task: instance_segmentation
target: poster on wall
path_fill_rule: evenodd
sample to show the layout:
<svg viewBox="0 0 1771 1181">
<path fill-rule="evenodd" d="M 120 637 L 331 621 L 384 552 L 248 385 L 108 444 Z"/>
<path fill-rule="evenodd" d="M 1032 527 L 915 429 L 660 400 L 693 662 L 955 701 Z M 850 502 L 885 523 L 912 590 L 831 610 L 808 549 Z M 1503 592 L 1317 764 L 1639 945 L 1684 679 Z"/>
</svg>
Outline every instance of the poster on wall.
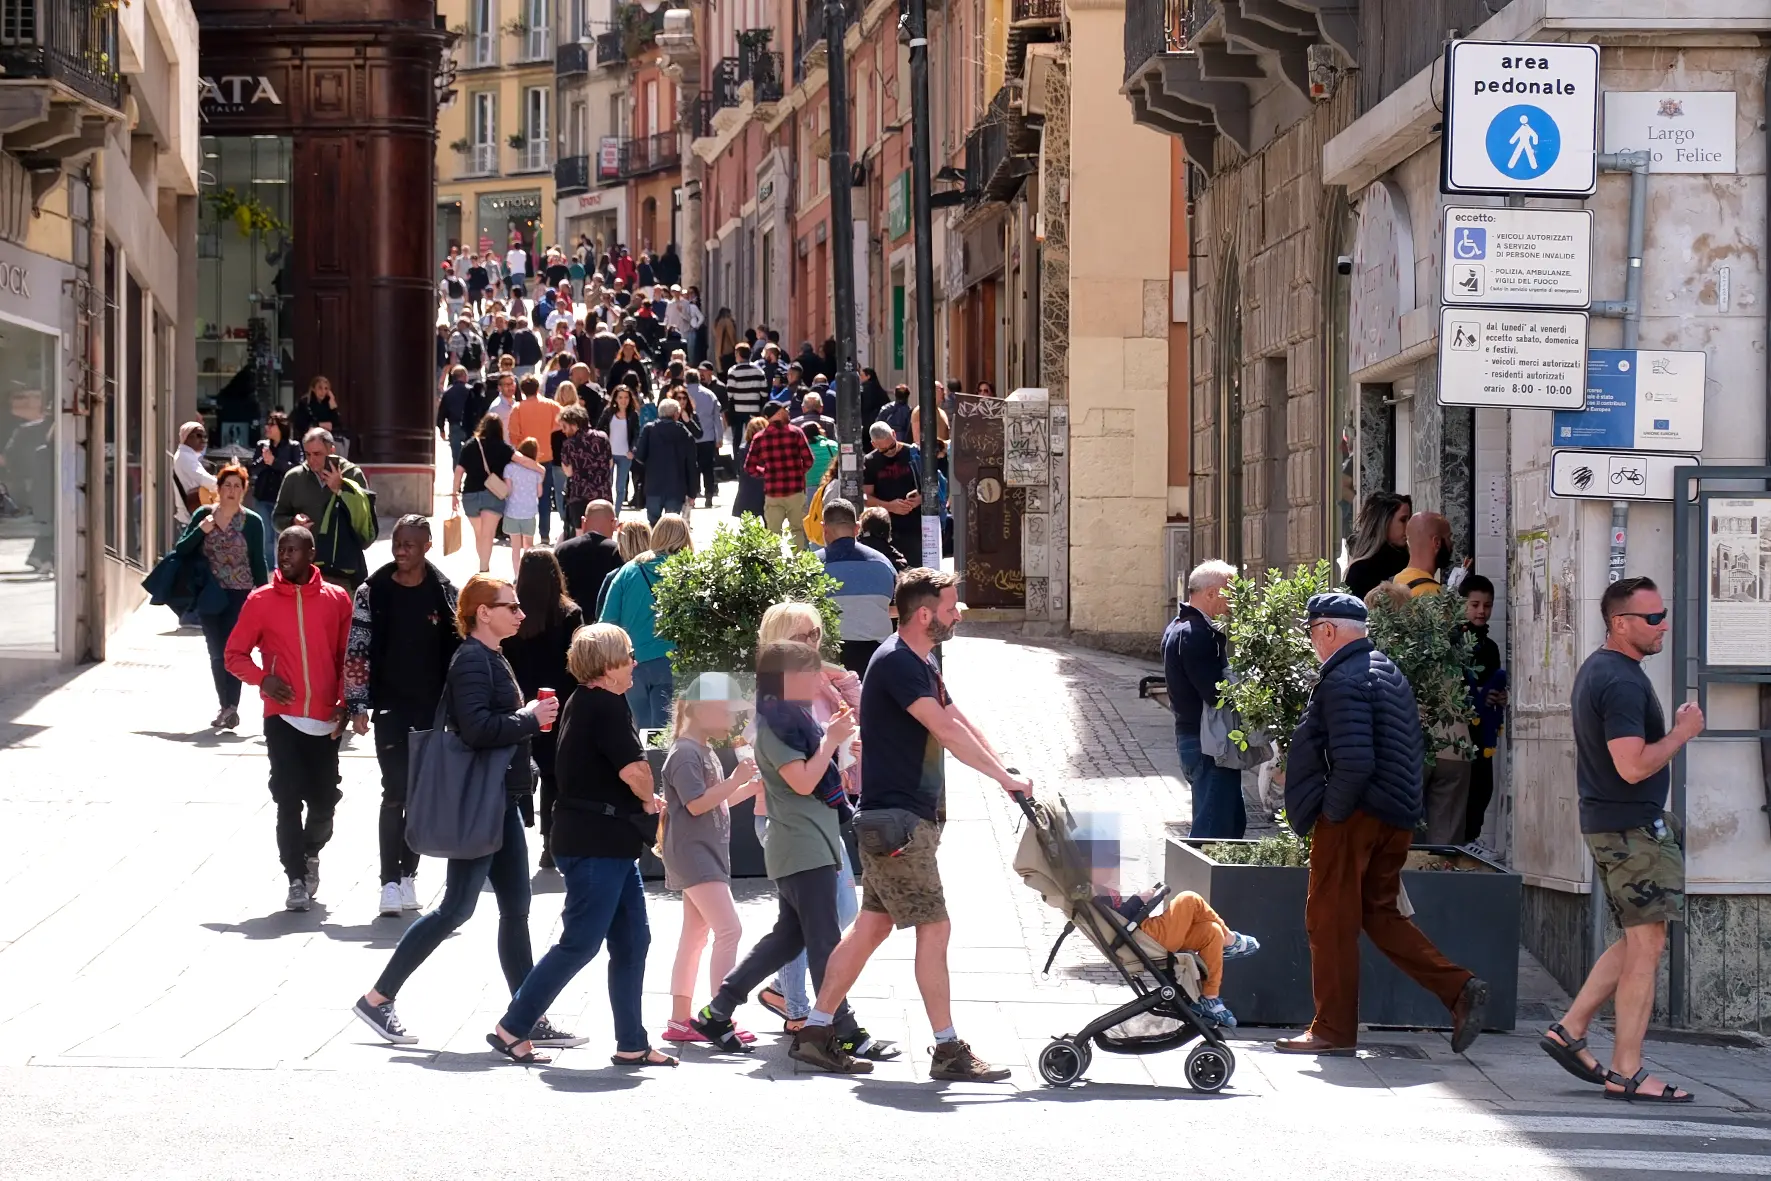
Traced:
<svg viewBox="0 0 1771 1181">
<path fill-rule="evenodd" d="M 1726 666 L 1771 666 L 1771 498 L 1714 498 L 1708 501 L 1707 540 L 1707 617 L 1704 659 L 1708 664 Z"/>
</svg>

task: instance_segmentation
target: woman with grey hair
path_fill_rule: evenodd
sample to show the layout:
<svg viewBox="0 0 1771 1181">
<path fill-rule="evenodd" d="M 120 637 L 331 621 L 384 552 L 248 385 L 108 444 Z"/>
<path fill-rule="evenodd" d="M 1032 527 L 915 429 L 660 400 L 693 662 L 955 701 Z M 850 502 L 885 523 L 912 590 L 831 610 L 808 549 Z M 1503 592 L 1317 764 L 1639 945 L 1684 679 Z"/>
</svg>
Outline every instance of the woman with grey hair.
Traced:
<svg viewBox="0 0 1771 1181">
<path fill-rule="evenodd" d="M 659 418 L 642 429 L 634 449 L 634 458 L 645 467 L 645 501 L 648 520 L 655 525 L 665 513 L 680 514 L 698 482 L 696 435 L 681 420 L 681 405 L 676 399 L 667 397 L 658 404 Z"/>
</svg>

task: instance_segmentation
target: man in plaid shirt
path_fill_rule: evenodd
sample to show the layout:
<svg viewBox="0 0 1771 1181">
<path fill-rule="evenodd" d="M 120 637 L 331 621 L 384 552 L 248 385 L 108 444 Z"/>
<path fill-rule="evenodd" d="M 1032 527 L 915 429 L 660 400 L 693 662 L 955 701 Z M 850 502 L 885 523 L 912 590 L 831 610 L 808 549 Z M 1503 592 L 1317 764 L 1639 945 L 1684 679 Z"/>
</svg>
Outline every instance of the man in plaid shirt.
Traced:
<svg viewBox="0 0 1771 1181">
<path fill-rule="evenodd" d="M 805 435 L 789 421 L 789 403 L 785 399 L 771 402 L 768 407 L 769 425 L 753 439 L 745 456 L 746 474 L 762 477 L 764 482 L 764 521 L 772 533 L 779 534 L 784 520 L 790 527 L 796 544 L 804 549 L 808 544 L 802 520 L 805 496 L 805 477 L 815 462 Z"/>
</svg>

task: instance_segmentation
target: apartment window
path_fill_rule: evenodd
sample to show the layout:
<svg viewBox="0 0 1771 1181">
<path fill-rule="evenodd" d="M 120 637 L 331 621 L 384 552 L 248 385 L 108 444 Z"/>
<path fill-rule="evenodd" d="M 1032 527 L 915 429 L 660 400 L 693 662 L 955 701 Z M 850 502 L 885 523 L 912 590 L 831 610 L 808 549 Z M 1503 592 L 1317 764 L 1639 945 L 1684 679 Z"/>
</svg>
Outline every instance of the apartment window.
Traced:
<svg viewBox="0 0 1771 1181">
<path fill-rule="evenodd" d="M 656 80 L 648 80 L 644 88 L 645 110 L 645 121 L 641 132 L 646 135 L 656 135 L 660 128 L 660 109 L 658 84 Z"/>
<path fill-rule="evenodd" d="M 469 64 L 475 67 L 486 67 L 496 65 L 499 33 L 497 28 L 495 0 L 470 0 L 469 20 Z"/>
<path fill-rule="evenodd" d="M 524 38 L 524 56 L 528 61 L 546 59 L 551 53 L 551 21 L 548 8 L 548 0 L 527 0 L 525 16 L 526 30 Z"/>
<path fill-rule="evenodd" d="M 477 173 L 495 173 L 497 169 L 498 150 L 497 129 L 497 96 L 494 91 L 477 92 L 473 97 L 472 114 L 472 170 Z"/>
<path fill-rule="evenodd" d="M 572 103 L 569 125 L 568 136 L 569 156 L 583 156 L 588 154 L 589 133 L 588 128 L 588 104 L 581 100 Z"/>
<path fill-rule="evenodd" d="M 535 170 L 550 167 L 549 150 L 551 145 L 550 104 L 551 90 L 543 87 L 532 87 L 525 91 L 524 118 L 524 165 L 526 169 Z"/>
<path fill-rule="evenodd" d="M 810 115 L 801 118 L 800 138 L 801 142 L 800 157 L 801 161 L 799 181 L 800 203 L 803 206 L 810 203 L 814 189 L 815 168 L 811 160 L 810 147 L 815 137 L 815 124 Z"/>
<path fill-rule="evenodd" d="M 105 312 L 103 332 L 104 369 L 103 386 L 111 411 L 106 415 L 104 435 L 104 486 L 107 491 L 104 518 L 105 547 L 114 556 L 121 556 L 121 538 L 118 499 L 119 480 L 118 465 L 119 414 L 117 393 L 121 368 L 117 341 L 120 315 L 117 287 L 117 254 L 114 246 L 107 240 L 104 249 L 104 286 Z"/>
<path fill-rule="evenodd" d="M 872 126 L 869 115 L 871 95 L 867 86 L 863 83 L 855 86 L 852 92 L 856 95 L 854 128 L 852 142 L 853 154 L 858 157 L 870 147 L 872 141 L 870 137 Z"/>
<path fill-rule="evenodd" d="M 147 353 L 149 341 L 145 323 L 145 302 L 142 289 L 133 276 L 125 275 L 126 320 L 124 409 L 125 429 L 125 559 L 139 566 L 144 564 L 145 541 L 144 512 L 147 405 Z"/>
<path fill-rule="evenodd" d="M 591 39 L 588 27 L 588 14 L 585 0 L 570 0 L 568 23 L 565 32 L 567 37 L 574 41 L 585 41 Z"/>
</svg>

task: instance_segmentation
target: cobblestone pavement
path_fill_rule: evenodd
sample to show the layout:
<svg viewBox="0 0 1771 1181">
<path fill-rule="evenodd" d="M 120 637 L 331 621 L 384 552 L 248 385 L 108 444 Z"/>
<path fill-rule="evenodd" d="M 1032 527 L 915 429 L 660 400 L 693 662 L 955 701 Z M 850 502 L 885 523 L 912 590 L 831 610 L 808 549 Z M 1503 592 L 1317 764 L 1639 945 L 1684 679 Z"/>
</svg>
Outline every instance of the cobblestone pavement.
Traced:
<svg viewBox="0 0 1771 1181">
<path fill-rule="evenodd" d="M 1655 1068 L 1701 1093 L 1674 1123 L 1598 1101 L 1536 1051 L 1534 1029 L 1485 1037 L 1463 1058 L 1435 1033 L 1370 1033 L 1367 1058 L 1315 1062 L 1272 1055 L 1269 1030 L 1238 1031 L 1238 1071 L 1224 1096 L 1206 1100 L 1185 1088 L 1181 1052 L 1132 1059 L 1098 1054 L 1081 1088 L 1044 1089 L 1031 1067 L 1041 1047 L 1127 995 L 1075 939 L 1048 977 L 1038 971 L 1062 922 L 1009 869 L 1021 816 L 996 785 L 949 761 L 949 827 L 941 853 L 955 923 L 952 962 L 957 1026 L 981 1053 L 1014 1069 L 1004 1087 L 936 1087 L 925 1081 L 930 1035 L 914 983 L 909 934 L 894 935 L 862 978 L 854 999 L 868 1026 L 909 1051 L 865 1081 L 797 1075 L 769 1015 L 752 1005 L 741 1016 L 762 1036 L 755 1058 L 724 1062 L 692 1048 L 681 1071 L 639 1079 L 604 1066 L 612 1039 L 601 971 L 593 965 L 561 996 L 552 1016 L 593 1040 L 541 1072 L 500 1065 L 482 1044 L 505 999 L 493 957 L 492 899 L 413 978 L 400 1003 L 418 1046 L 382 1047 L 348 1012 L 410 922 L 376 917 L 377 768 L 366 742 L 352 741 L 343 758 L 344 797 L 313 912 L 284 913 L 257 708 L 249 697 L 240 733 L 215 735 L 202 726 L 213 711 L 201 638 L 149 608 L 115 637 L 111 660 L 41 690 L 0 699 L 0 1111 L 0 1177 L 499 1176 L 583 1168 L 587 1151 L 617 1160 L 619 1171 L 719 1178 L 779 1176 L 784 1146 L 803 1176 L 840 1168 L 879 1177 L 1144 1174 L 1186 1158 L 1221 1176 L 1592 1177 L 1668 1170 L 1709 1175 L 1771 1175 L 1771 1070 L 1762 1051 L 1654 1044 Z M 1093 652 L 1013 641 L 978 627 L 947 645 L 945 670 L 956 699 L 1048 796 L 1062 795 L 1075 812 L 1118 817 L 1125 884 L 1139 888 L 1160 876 L 1163 825 L 1188 814 L 1165 713 L 1135 693 L 1147 665 Z M 679 916 L 678 900 L 652 885 L 645 1011 L 648 1028 L 662 1028 Z M 537 872 L 530 925 L 538 953 L 559 933 L 559 880 Z M 774 908 L 765 882 L 739 885 L 747 938 L 763 930 Z M 418 880 L 427 903 L 441 887 L 440 866 L 427 861 Z M 725 514 L 696 512 L 698 533 Z"/>
</svg>

